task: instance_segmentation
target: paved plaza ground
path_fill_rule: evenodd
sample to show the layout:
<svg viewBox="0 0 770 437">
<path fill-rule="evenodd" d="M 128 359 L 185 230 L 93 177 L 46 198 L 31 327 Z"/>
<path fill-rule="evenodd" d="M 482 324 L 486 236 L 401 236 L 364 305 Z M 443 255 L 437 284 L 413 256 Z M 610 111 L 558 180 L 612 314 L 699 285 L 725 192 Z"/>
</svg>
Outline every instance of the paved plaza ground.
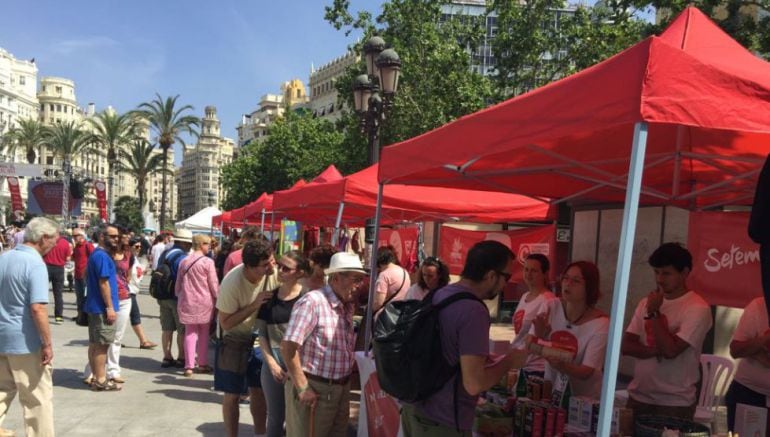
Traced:
<svg viewBox="0 0 770 437">
<path fill-rule="evenodd" d="M 82 372 L 87 361 L 87 328 L 77 326 L 71 319 L 75 314 L 75 293 L 64 292 L 65 323 L 53 325 L 53 296 L 49 309 L 54 348 L 54 404 L 56 436 L 190 436 L 194 435 L 219 436 L 224 434 L 221 411 L 222 394 L 213 390 L 213 375 L 196 375 L 192 378 L 184 378 L 181 369 L 164 369 L 160 367 L 162 353 L 159 347 L 154 350 L 142 350 L 134 333 L 129 327 L 124 338 L 121 360 L 122 375 L 126 382 L 120 392 L 92 392 L 82 381 Z M 161 336 L 157 302 L 147 294 L 147 279 L 138 298 L 144 330 L 151 341 L 159 344 Z M 17 397 L 12 404 L 2 428 L 13 430 L 20 436 L 24 436 L 21 406 Z M 242 404 L 239 435 L 253 435 L 251 416 L 247 405 Z M 351 435 L 354 435 L 358 418 L 358 391 L 354 391 L 351 406 Z M 495 326 L 492 336 L 499 339 L 510 337 L 512 332 L 509 326 Z M 210 362 L 213 366 L 213 344 L 210 349 Z"/>
</svg>

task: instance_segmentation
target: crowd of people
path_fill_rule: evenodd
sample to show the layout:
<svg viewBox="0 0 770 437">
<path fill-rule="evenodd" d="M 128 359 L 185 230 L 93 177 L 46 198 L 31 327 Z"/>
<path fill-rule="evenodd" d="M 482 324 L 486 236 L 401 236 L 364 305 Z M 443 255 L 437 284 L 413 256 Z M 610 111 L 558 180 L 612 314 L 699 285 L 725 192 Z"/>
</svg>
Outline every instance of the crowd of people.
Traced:
<svg viewBox="0 0 770 437">
<path fill-rule="evenodd" d="M 145 337 L 136 298 L 143 276 L 152 271 L 151 292 L 158 302 L 162 332 L 160 366 L 179 368 L 184 377 L 213 373 L 215 390 L 223 392 L 222 411 L 225 435 L 237 436 L 241 402 L 247 399 L 256 436 L 334 436 L 347 434 L 355 350 L 365 348 L 360 334 L 369 327 L 354 324 L 354 316 L 364 305 L 366 271 L 359 256 L 323 244 L 306 253 L 290 250 L 276 259 L 273 245 L 254 228 L 246 228 L 238 239 L 226 241 L 217 250 L 214 239 L 184 230 L 157 236 L 152 244 L 118 225 L 99 226 L 89 242 L 83 229 L 72 229 L 71 238 L 61 234 L 57 222 L 37 217 L 5 239 L 15 246 L 0 257 L 0 414 L 1 419 L 17 392 L 22 402 L 28 435 L 53 435 L 51 361 L 53 356 L 47 306 L 50 284 L 54 298 L 54 323 L 62 323 L 63 264 L 72 261 L 78 322 L 88 326 L 89 347 L 84 382 L 97 392 L 119 391 L 127 381 L 121 376 L 120 357 L 125 331 L 130 323 L 143 350 L 158 346 Z M 489 353 L 490 312 L 480 301 L 495 298 L 508 284 L 516 267 L 514 252 L 499 242 L 483 241 L 470 248 L 459 280 L 451 284 L 448 266 L 436 257 L 425 258 L 413 274 L 400 266 L 394 249 L 386 246 L 376 252 L 377 277 L 372 308 L 375 314 L 391 301 L 429 299 L 434 305 L 459 293 L 470 293 L 478 299 L 457 300 L 439 313 L 440 336 L 446 361 L 460 370 L 440 389 L 424 401 L 402 404 L 401 424 L 407 436 L 469 435 L 479 394 L 491 388 L 512 368 L 553 381 L 554 386 L 569 385 L 572 394 L 599 399 L 610 318 L 596 306 L 601 294 L 599 267 L 588 261 L 571 262 L 559 276 L 559 291 L 550 289 L 551 261 L 543 254 L 531 254 L 521 263 L 526 289 L 512 318 L 515 335 L 508 352 L 502 357 Z M 648 258 L 658 286 L 639 303 L 623 338 L 622 354 L 636 359 L 633 377 L 628 387 L 628 407 L 637 413 L 693 418 L 700 383 L 699 360 L 704 340 L 712 325 L 711 307 L 685 284 L 693 263 L 690 253 L 678 243 L 665 243 Z M 742 317 L 730 347 L 733 357 L 742 359 L 727 397 L 730 426 L 734 424 L 736 403 L 764 406 L 770 391 L 767 316 L 762 298 L 751 303 Z M 544 353 L 532 344 L 543 344 L 567 353 Z M 215 363 L 209 363 L 209 345 L 216 337 Z"/>
</svg>

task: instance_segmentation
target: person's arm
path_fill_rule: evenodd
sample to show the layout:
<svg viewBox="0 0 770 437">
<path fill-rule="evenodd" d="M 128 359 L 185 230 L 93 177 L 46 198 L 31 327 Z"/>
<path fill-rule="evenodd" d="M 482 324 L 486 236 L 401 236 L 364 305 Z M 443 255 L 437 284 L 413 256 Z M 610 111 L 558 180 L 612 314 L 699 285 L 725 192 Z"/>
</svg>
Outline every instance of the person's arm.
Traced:
<svg viewBox="0 0 770 437">
<path fill-rule="evenodd" d="M 298 394 L 298 399 L 303 405 L 312 406 L 317 402 L 319 395 L 313 391 L 309 384 L 307 379 L 302 369 L 300 358 L 298 352 L 300 345 L 292 341 L 285 340 L 281 342 L 281 353 L 290 375 L 292 383 L 296 389 Z"/>
<path fill-rule="evenodd" d="M 589 379 L 596 369 L 587 365 L 571 363 L 550 357 L 545 358 L 552 367 L 559 372 L 567 375 L 571 378 L 575 378 L 581 380 L 585 380 Z"/>
<path fill-rule="evenodd" d="M 40 303 L 32 303 L 30 306 L 32 319 L 37 329 L 42 343 L 41 350 L 41 365 L 47 365 L 51 363 L 53 358 L 52 342 L 49 325 L 47 305 Z"/>
<path fill-rule="evenodd" d="M 658 349 L 642 344 L 639 335 L 628 332 L 625 332 L 622 341 L 621 350 L 621 354 L 641 359 L 652 358 L 658 356 Z"/>
<path fill-rule="evenodd" d="M 387 280 L 381 272 L 377 279 L 375 284 L 376 288 L 373 298 L 372 308 L 374 313 L 375 312 L 379 311 L 385 302 L 388 294 L 388 287 Z"/>
<path fill-rule="evenodd" d="M 764 355 L 768 353 L 768 349 L 767 345 L 770 344 L 770 330 L 766 333 L 744 341 L 734 340 L 730 342 L 730 353 L 732 357 L 736 359 L 741 358 L 753 358 L 757 355 Z"/>
<path fill-rule="evenodd" d="M 99 286 L 103 301 L 104 301 L 106 310 L 106 321 L 108 325 L 113 324 L 116 320 L 117 316 L 114 310 L 111 297 L 111 289 L 108 278 L 99 278 Z"/>
<path fill-rule="evenodd" d="M 209 262 L 209 266 L 207 269 L 207 279 L 210 292 L 213 300 L 216 300 L 219 294 L 219 283 L 215 267 L 213 261 L 206 261 Z"/>
<path fill-rule="evenodd" d="M 675 358 L 685 351 L 691 345 L 668 330 L 661 317 L 654 317 L 656 318 L 649 319 L 656 345 L 660 355 L 667 359 L 671 359 Z"/>
<path fill-rule="evenodd" d="M 227 313 L 220 310 L 218 313 L 219 317 L 219 322 L 223 330 L 229 330 L 238 325 L 250 316 L 258 312 L 262 304 L 270 298 L 270 294 L 265 292 L 260 292 L 252 303 L 238 310 L 234 313 Z"/>
<path fill-rule="evenodd" d="M 460 363 L 463 386 L 470 395 L 475 396 L 497 384 L 506 373 L 512 368 L 521 368 L 525 364 L 528 353 L 524 350 L 518 349 L 511 349 L 500 362 L 488 367 L 486 366 L 487 360 L 487 356 L 471 355 L 460 355 Z"/>
<path fill-rule="evenodd" d="M 274 356 L 269 337 L 267 334 L 267 323 L 263 320 L 257 320 L 257 327 L 260 333 L 259 338 L 259 345 L 263 355 L 264 360 L 268 367 L 273 377 L 277 382 L 282 383 L 284 382 L 286 376 L 278 362 Z"/>
</svg>

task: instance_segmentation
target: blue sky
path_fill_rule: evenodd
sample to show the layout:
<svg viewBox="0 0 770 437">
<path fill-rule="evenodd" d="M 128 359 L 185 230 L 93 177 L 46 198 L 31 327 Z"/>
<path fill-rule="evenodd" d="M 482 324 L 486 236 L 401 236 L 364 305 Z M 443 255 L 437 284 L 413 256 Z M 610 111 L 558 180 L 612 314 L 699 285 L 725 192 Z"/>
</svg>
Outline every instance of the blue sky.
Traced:
<svg viewBox="0 0 770 437">
<path fill-rule="evenodd" d="M 38 78 L 45 76 L 65 77 L 75 81 L 78 103 L 83 107 L 94 101 L 98 111 L 110 105 L 122 112 L 152 98 L 157 91 L 163 96 L 181 94 L 180 101 L 194 106 L 196 115 L 201 116 L 206 105 L 216 105 L 225 137 L 237 138 L 235 128 L 242 114 L 256 108 L 260 95 L 279 92 L 280 83 L 298 77 L 307 85 L 311 64 L 321 65 L 344 53 L 357 37 L 335 29 L 323 19 L 324 9 L 332 0 L 221 0 L 217 1 L 139 0 L 126 1 L 46 0 L 8 0 L 0 7 L 0 46 L 21 59 L 35 58 L 39 69 Z M 381 0 L 351 0 L 351 9 L 378 10 Z"/>
</svg>

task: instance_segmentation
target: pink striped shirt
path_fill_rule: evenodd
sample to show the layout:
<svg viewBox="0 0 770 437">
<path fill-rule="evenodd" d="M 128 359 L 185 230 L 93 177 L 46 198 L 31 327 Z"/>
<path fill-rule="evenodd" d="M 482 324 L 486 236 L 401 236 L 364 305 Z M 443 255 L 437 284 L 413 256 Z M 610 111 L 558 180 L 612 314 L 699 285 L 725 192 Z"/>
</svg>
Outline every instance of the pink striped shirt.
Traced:
<svg viewBox="0 0 770 437">
<path fill-rule="evenodd" d="M 180 262 L 175 289 L 178 300 L 177 306 L 180 322 L 184 324 L 205 324 L 211 322 L 213 315 L 213 311 L 219 291 L 219 285 L 213 260 L 196 252 L 186 257 Z"/>
<path fill-rule="evenodd" d="M 328 285 L 321 289 L 311 291 L 297 301 L 292 310 L 288 327 L 283 339 L 300 345 L 300 356 L 303 372 L 330 379 L 339 379 L 350 376 L 354 362 L 355 334 L 352 322 L 354 306 L 343 304 Z"/>
</svg>

